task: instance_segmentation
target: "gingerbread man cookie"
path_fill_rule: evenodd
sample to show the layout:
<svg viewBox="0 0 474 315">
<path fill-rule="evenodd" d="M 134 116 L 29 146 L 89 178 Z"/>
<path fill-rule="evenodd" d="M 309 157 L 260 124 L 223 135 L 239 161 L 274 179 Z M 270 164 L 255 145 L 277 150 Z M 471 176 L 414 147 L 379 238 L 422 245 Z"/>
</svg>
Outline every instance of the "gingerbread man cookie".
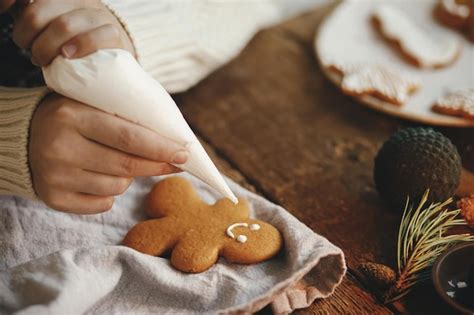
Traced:
<svg viewBox="0 0 474 315">
<path fill-rule="evenodd" d="M 379 65 L 348 64 L 334 63 L 329 66 L 330 70 L 340 73 L 343 77 L 341 87 L 344 93 L 349 95 L 358 97 L 366 95 L 369 95 L 396 105 L 403 105 L 411 95 L 421 87 L 421 82 L 416 78 L 385 66 Z"/>
<path fill-rule="evenodd" d="M 462 47 L 461 42 L 455 38 L 451 37 L 440 39 L 434 38 L 427 32 L 422 29 L 401 11 L 389 6 L 380 6 L 373 12 L 372 21 L 376 30 L 390 43 L 410 62 L 421 68 L 438 68 L 443 67 L 455 61 L 460 54 Z"/>
<path fill-rule="evenodd" d="M 268 223 L 258 220 L 249 218 L 249 209 L 245 200 L 240 199 L 237 205 L 224 198 L 211 205 L 203 202 L 194 190 L 190 182 L 180 177 L 169 177 L 157 183 L 149 194 L 146 203 L 146 213 L 154 219 L 144 221 L 137 224 L 128 232 L 123 241 L 124 245 L 146 254 L 158 256 L 171 251 L 171 263 L 175 268 L 184 272 L 194 273 L 203 272 L 215 264 L 220 256 L 224 257 L 227 261 L 244 264 L 252 264 L 261 262 L 271 258 L 277 254 L 282 246 L 283 240 L 278 230 Z"/>
</svg>

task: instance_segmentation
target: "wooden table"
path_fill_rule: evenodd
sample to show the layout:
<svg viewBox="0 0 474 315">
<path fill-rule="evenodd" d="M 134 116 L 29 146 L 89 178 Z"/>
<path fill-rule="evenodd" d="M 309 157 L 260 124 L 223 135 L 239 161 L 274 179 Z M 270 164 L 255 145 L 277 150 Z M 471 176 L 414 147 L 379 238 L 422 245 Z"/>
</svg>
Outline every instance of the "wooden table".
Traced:
<svg viewBox="0 0 474 315">
<path fill-rule="evenodd" d="M 299 312 L 317 314 L 384 314 L 404 312 L 430 314 L 449 314 L 448 310 L 436 296 L 431 286 L 420 287 L 403 300 L 391 305 L 382 305 L 379 294 L 363 276 L 356 271 L 357 263 L 364 261 L 374 261 L 395 266 L 395 241 L 400 215 L 388 210 L 377 195 L 372 178 L 373 159 L 382 143 L 398 128 L 412 124 L 382 115 L 359 105 L 352 99 L 344 95 L 324 77 L 316 62 L 312 47 L 315 31 L 324 16 L 333 9 L 334 4 L 307 13 L 282 24 L 259 32 L 239 56 L 188 92 L 176 96 L 177 101 L 190 124 L 203 141 L 221 170 L 227 175 L 246 187 L 281 205 L 316 232 L 325 236 L 345 252 L 349 270 L 347 276 L 331 298 L 317 301 L 309 308 Z M 443 129 L 459 146 L 467 165 L 473 162 L 474 129 L 457 130 Z"/>
</svg>

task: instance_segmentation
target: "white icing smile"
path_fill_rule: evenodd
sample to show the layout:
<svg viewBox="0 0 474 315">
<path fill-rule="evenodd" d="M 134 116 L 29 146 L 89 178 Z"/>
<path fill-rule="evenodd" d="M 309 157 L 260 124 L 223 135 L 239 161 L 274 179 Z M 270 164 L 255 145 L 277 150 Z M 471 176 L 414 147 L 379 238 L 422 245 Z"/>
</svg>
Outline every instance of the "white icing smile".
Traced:
<svg viewBox="0 0 474 315">
<path fill-rule="evenodd" d="M 260 229 L 262 227 L 258 224 L 250 224 L 250 226 L 246 223 L 234 223 L 227 228 L 226 233 L 228 236 L 232 238 L 241 243 L 245 243 L 247 240 L 248 239 L 247 236 L 243 235 L 239 235 L 236 237 L 233 232 L 232 230 L 237 227 L 244 227 L 249 228 L 250 231 L 256 231 Z"/>
</svg>

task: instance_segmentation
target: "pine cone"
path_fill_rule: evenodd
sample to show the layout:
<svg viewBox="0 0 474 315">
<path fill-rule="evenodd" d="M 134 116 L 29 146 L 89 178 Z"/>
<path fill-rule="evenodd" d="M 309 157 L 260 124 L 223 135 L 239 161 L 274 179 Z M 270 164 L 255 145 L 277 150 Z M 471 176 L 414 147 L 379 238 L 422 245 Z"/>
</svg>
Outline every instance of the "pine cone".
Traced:
<svg viewBox="0 0 474 315">
<path fill-rule="evenodd" d="M 401 297 L 400 294 L 401 293 L 399 289 L 395 286 L 391 286 L 383 295 L 382 299 L 383 299 L 384 304 L 388 304 L 393 302 L 397 300 Z"/>
<path fill-rule="evenodd" d="M 382 288 L 387 288 L 395 283 L 396 279 L 396 272 L 391 268 L 385 265 L 371 262 L 365 262 L 367 263 L 362 263 L 358 265 L 358 270 L 365 275 L 368 279 Z"/>
</svg>

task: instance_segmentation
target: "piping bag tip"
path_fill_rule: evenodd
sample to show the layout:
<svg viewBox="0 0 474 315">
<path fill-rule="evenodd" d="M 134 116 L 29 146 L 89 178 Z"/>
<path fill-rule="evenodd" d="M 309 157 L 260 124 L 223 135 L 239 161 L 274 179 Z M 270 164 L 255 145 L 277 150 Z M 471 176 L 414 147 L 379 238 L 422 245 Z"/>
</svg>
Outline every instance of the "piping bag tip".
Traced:
<svg viewBox="0 0 474 315">
<path fill-rule="evenodd" d="M 224 197 L 228 199 L 235 205 L 237 205 L 239 202 L 238 198 L 232 193 L 233 192 L 229 190 L 225 195 L 222 191 L 221 193 Z"/>
<path fill-rule="evenodd" d="M 150 129 L 161 135 L 177 142 L 189 144 L 190 157 L 186 163 L 178 166 L 206 183 L 237 205 L 238 200 L 232 192 L 212 161 L 187 123 L 173 99 L 160 84 L 143 69 L 129 52 L 121 49 L 103 49 L 82 58 L 72 59 L 67 59 L 60 55 L 54 59 L 50 65 L 42 69 L 45 80 L 49 88 L 63 95 L 101 110 L 128 120 Z"/>
<path fill-rule="evenodd" d="M 235 205 L 237 205 L 239 202 L 238 198 L 235 195 L 226 184 L 225 188 L 224 186 L 221 186 L 225 189 L 220 189 L 218 190 L 224 197 L 228 199 Z"/>
<path fill-rule="evenodd" d="M 238 198 L 231 192 L 229 192 L 231 193 L 225 196 L 225 197 L 229 199 L 234 205 L 237 205 L 239 202 Z"/>
<path fill-rule="evenodd" d="M 197 138 L 194 136 L 192 141 L 186 146 L 189 152 L 189 157 L 186 163 L 176 166 L 200 179 L 222 195 L 224 197 L 228 199 L 234 204 L 238 204 L 238 199 L 231 190 L 218 170 Z"/>
</svg>

